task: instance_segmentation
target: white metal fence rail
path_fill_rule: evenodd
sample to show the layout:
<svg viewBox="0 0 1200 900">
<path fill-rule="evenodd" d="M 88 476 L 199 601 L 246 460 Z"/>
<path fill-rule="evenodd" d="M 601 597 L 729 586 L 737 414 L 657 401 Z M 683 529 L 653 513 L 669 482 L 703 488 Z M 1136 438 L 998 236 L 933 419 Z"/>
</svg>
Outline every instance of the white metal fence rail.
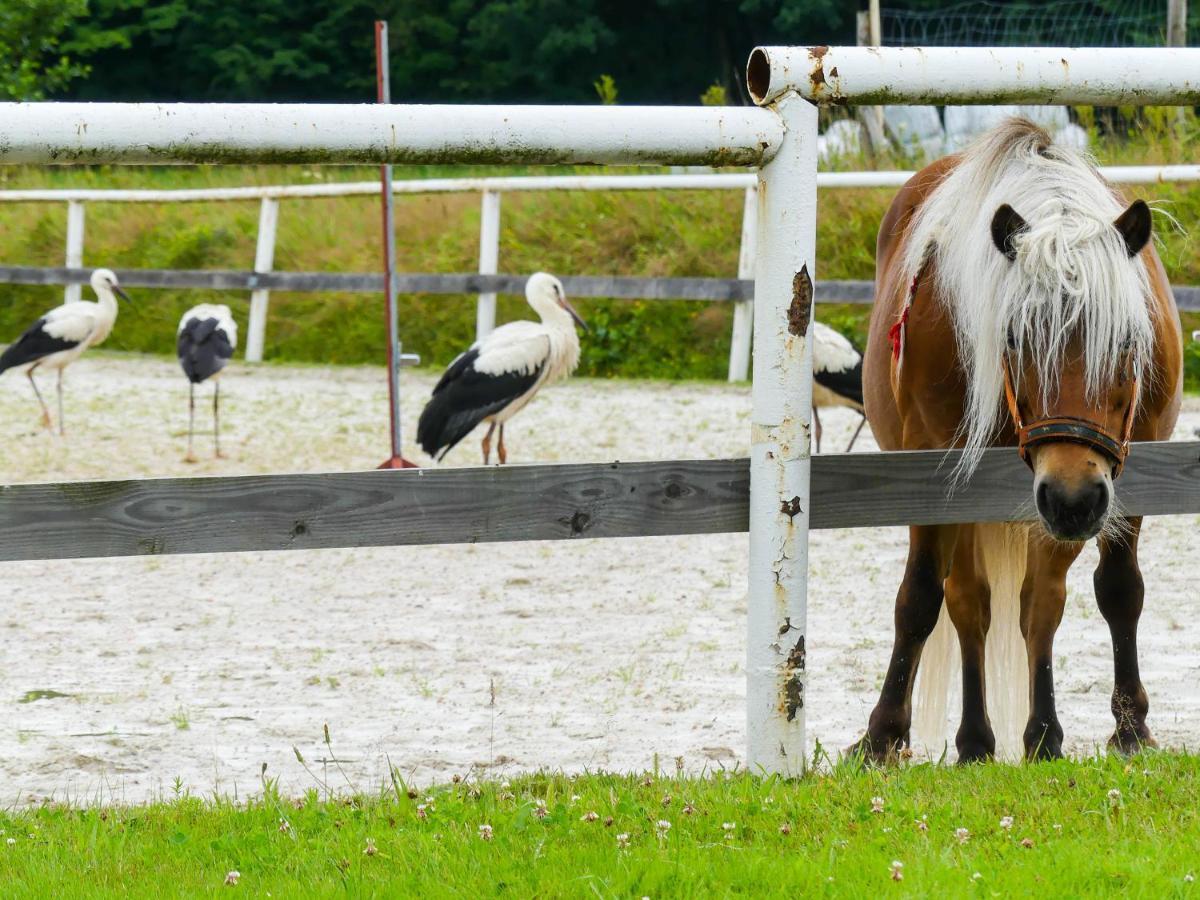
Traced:
<svg viewBox="0 0 1200 900">
<path fill-rule="evenodd" d="M 745 194 L 737 278 L 752 279 L 756 226 L 756 177 L 751 174 L 713 174 L 673 175 L 529 176 L 449 179 L 420 179 L 393 182 L 393 194 L 420 194 L 477 192 L 481 194 L 479 274 L 497 274 L 499 261 L 501 194 L 522 192 L 680 190 L 743 190 Z M 281 200 L 377 195 L 380 187 L 376 182 L 345 182 L 328 184 L 170 190 L 88 189 L 20 190 L 0 191 L 0 202 L 66 202 L 68 207 L 65 265 L 69 268 L 83 267 L 85 202 L 146 203 L 261 201 L 253 272 L 266 274 L 272 270 Z M 1106 167 L 1102 171 L 1110 181 L 1127 184 L 1146 184 L 1200 180 L 1200 165 Z M 743 381 L 748 376 L 753 316 L 753 300 L 743 300 L 735 306 L 728 371 L 729 381 Z M 909 171 L 818 172 L 818 189 L 899 188 L 914 173 Z M 252 291 L 245 349 L 245 360 L 255 363 L 263 359 L 270 291 L 263 287 Z M 495 327 L 496 293 L 488 292 L 477 295 L 476 338 L 482 338 Z M 80 284 L 65 287 L 65 300 L 80 299 Z"/>
<path fill-rule="evenodd" d="M 283 105 L 0 104 L 0 163 L 267 163 L 271 162 L 446 163 L 599 163 L 752 166 L 759 167 L 755 267 L 754 368 L 749 500 L 750 556 L 747 641 L 747 763 L 756 771 L 797 775 L 805 766 L 807 546 L 810 509 L 811 346 L 808 337 L 816 273 L 817 103 L 1175 103 L 1200 104 L 1200 51 L 1139 49 L 1136 54 L 1094 49 L 935 50 L 822 48 L 756 48 L 747 67 L 750 92 L 769 109 L 731 110 L 702 108 L 378 107 Z M 375 472 L 375 478 L 421 478 L 419 472 Z M 465 528 L 450 539 L 469 540 Z"/>
</svg>

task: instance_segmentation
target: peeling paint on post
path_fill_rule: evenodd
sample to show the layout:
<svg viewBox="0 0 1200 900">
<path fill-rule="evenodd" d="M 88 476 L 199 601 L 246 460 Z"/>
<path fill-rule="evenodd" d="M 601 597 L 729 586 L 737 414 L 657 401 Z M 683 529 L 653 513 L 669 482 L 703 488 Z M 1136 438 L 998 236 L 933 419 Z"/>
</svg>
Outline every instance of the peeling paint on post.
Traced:
<svg viewBox="0 0 1200 900">
<path fill-rule="evenodd" d="M 774 106 L 784 120 L 786 132 L 778 153 L 761 169 L 758 196 L 758 250 L 755 283 L 747 664 L 747 760 L 752 772 L 798 775 L 805 764 L 805 651 L 811 400 L 811 349 L 806 335 L 811 315 L 816 227 L 817 107 L 789 93 Z"/>
</svg>

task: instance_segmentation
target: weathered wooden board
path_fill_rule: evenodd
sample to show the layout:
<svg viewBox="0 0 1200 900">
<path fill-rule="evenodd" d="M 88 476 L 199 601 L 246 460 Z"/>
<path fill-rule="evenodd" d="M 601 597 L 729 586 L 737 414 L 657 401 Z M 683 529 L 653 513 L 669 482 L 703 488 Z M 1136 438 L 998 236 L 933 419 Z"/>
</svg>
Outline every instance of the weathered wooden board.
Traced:
<svg viewBox="0 0 1200 900">
<path fill-rule="evenodd" d="M 383 275 L 364 273 L 279 272 L 264 273 L 227 270 L 165 270 L 121 269 L 116 271 L 124 286 L 155 289 L 178 288 L 225 290 L 249 290 L 262 289 L 303 292 L 383 292 Z M 753 298 L 753 280 L 672 277 L 654 278 L 604 276 L 564 276 L 562 280 L 568 296 L 625 299 L 735 301 Z M 472 294 L 487 292 L 521 295 L 524 290 L 526 275 L 440 274 L 398 273 L 399 293 L 420 294 Z M 60 267 L 0 266 L 0 283 L 44 285 L 87 284 L 91 270 Z M 816 285 L 816 302 L 871 304 L 874 300 L 874 284 L 870 281 L 819 281 Z M 1200 311 L 1200 287 L 1174 286 L 1178 309 Z"/>
<path fill-rule="evenodd" d="M 116 271 L 123 286 L 134 288 L 170 288 L 232 290 L 268 289 L 278 291 L 319 292 L 383 292 L 383 278 L 381 274 L 363 273 L 282 272 L 259 273 L 225 270 L 166 270 L 120 269 Z M 666 299 L 724 301 L 745 299 L 753 293 L 753 282 L 734 279 L 696 278 L 646 278 L 599 276 L 567 276 L 562 278 L 567 295 L 578 297 L 607 297 L 631 299 Z M 397 279 L 400 293 L 473 294 L 485 292 L 523 295 L 527 275 L 437 274 L 399 273 Z M 59 267 L 34 267 L 0 266 L 0 283 L 51 285 L 87 283 L 91 270 Z"/>
<path fill-rule="evenodd" d="M 696 534 L 747 531 L 749 465 L 747 459 L 533 466 L 15 485 L 0 487 L 0 560 L 302 549 L 341 547 Z M 879 454 L 822 455 L 814 458 L 811 527 L 817 529 L 1015 519 L 1030 499 L 1031 475 L 1012 449 L 990 449 L 970 484 L 951 493 L 946 482 L 958 456 L 934 451 Z M 1200 442 L 1137 444 L 1117 489 L 1122 503 L 1130 515 L 1200 513 Z"/>
</svg>

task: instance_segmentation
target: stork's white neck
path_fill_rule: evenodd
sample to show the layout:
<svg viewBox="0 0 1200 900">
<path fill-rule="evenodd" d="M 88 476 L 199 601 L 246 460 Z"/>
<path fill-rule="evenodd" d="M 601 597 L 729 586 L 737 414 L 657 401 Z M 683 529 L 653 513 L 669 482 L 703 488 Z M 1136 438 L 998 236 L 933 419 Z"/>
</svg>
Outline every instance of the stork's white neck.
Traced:
<svg viewBox="0 0 1200 900">
<path fill-rule="evenodd" d="M 118 307 L 116 298 L 113 292 L 105 285 L 93 285 L 93 289 L 97 297 L 97 300 L 103 314 L 110 319 L 115 320 Z"/>
<path fill-rule="evenodd" d="M 560 306 L 555 302 L 538 304 L 535 308 L 543 324 L 556 330 L 575 332 L 575 323 L 571 316 Z"/>
</svg>

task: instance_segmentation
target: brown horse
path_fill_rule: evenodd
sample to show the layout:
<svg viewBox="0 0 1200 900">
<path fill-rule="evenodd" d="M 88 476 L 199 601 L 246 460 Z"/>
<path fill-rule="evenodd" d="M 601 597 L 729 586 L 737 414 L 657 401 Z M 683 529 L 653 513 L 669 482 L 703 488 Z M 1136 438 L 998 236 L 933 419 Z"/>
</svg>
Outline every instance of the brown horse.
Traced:
<svg viewBox="0 0 1200 900">
<path fill-rule="evenodd" d="M 986 446 L 1013 446 L 1033 471 L 1031 524 L 912 526 L 906 570 L 896 598 L 894 650 L 865 736 L 853 749 L 879 761 L 909 745 L 913 685 L 923 651 L 944 605 L 961 646 L 962 714 L 956 744 L 960 762 L 989 758 L 997 752 L 984 665 L 991 679 L 993 714 L 1006 690 L 1028 705 L 1022 743 L 1026 758 L 1060 757 L 1063 733 L 1056 714 L 1052 667 L 1052 643 L 1064 610 L 1066 573 L 1087 540 L 1099 536 L 1100 561 L 1094 577 L 1097 602 L 1112 636 L 1115 670 L 1112 710 L 1117 726 L 1108 744 L 1126 753 L 1154 742 L 1145 722 L 1149 703 L 1139 673 L 1135 635 L 1145 593 L 1136 555 L 1140 518 L 1122 518 L 1113 501 L 1113 483 L 1124 462 L 1130 440 L 1167 440 L 1176 420 L 1182 392 L 1182 344 L 1175 303 L 1151 238 L 1150 210 L 1142 201 L 1127 205 L 1086 158 L 1058 146 L 1037 125 L 1014 118 L 960 154 L 939 160 L 917 174 L 897 193 L 878 235 L 876 293 L 864 370 L 866 412 L 881 447 L 887 451 L 961 447 L 965 452 L 950 481 L 968 479 Z M 1007 675 L 991 671 L 1002 655 L 1006 629 L 1021 656 Z M 935 690 L 945 671 L 923 671 L 922 682 Z"/>
</svg>

